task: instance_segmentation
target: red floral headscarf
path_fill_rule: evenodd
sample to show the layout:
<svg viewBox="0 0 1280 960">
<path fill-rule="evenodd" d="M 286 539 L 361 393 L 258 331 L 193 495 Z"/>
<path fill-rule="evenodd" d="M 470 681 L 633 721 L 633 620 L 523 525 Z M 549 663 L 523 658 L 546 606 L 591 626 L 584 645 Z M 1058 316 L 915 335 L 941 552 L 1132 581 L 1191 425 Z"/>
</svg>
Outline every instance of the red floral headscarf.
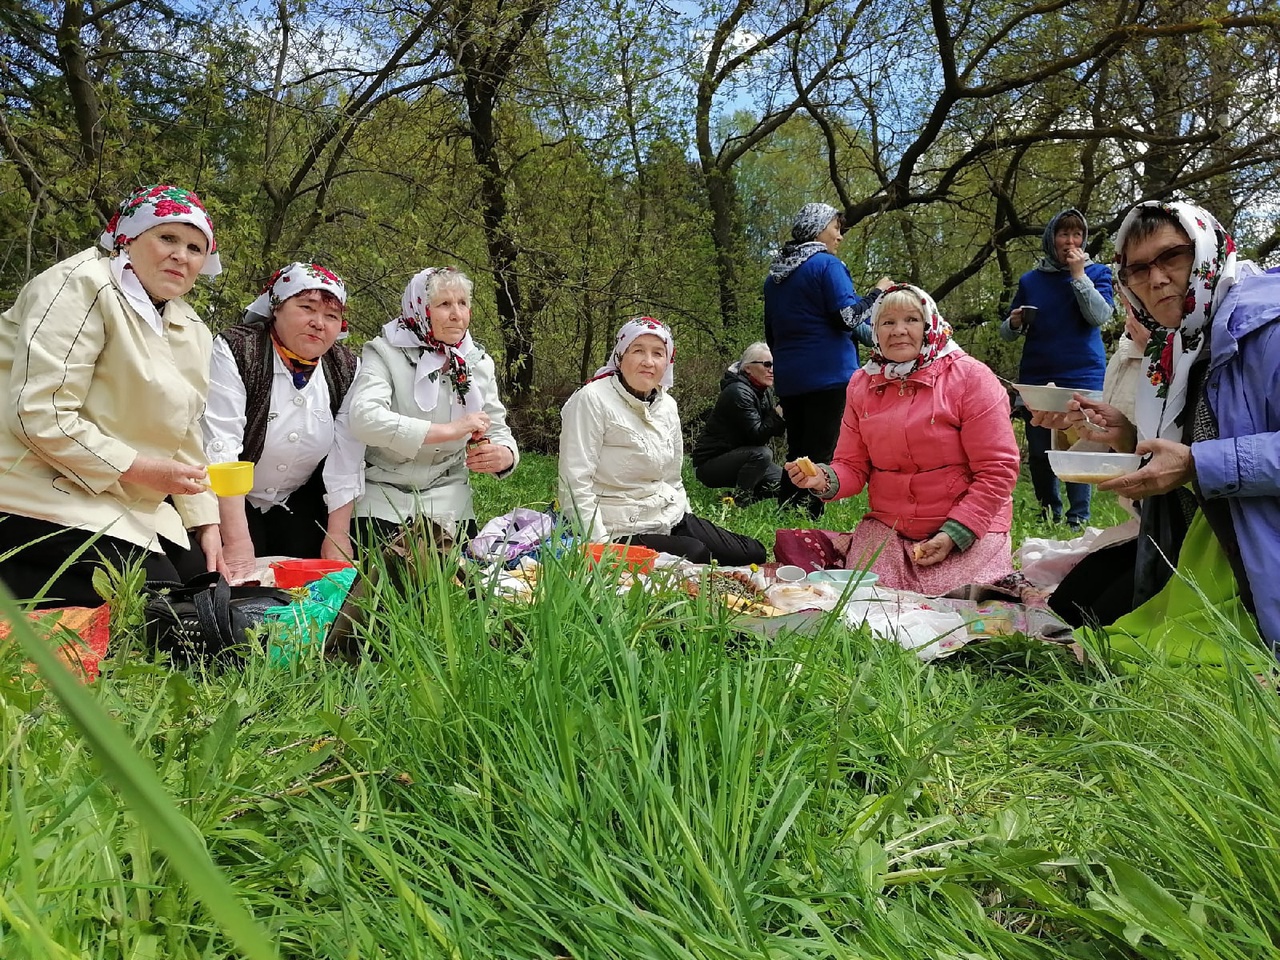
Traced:
<svg viewBox="0 0 1280 960">
<path fill-rule="evenodd" d="M 1134 292 L 1117 278 L 1116 283 L 1137 317 L 1153 333 L 1145 352 L 1149 360 L 1147 376 L 1154 390 L 1139 390 L 1136 413 L 1142 440 L 1163 436 L 1168 439 L 1181 440 L 1181 422 L 1186 403 L 1190 368 L 1201 353 L 1206 340 L 1205 332 L 1215 310 L 1236 280 L 1239 271 L 1234 240 L 1214 217 L 1202 208 L 1187 202 L 1150 201 L 1135 206 L 1126 216 L 1116 236 L 1116 267 L 1122 266 L 1122 255 L 1129 233 L 1143 208 L 1152 207 L 1162 210 L 1178 222 L 1196 248 L 1180 326 L 1173 330 L 1157 324 Z"/>
<path fill-rule="evenodd" d="M 151 228 L 166 223 L 186 223 L 196 227 L 206 236 L 209 246 L 208 253 L 199 273 L 213 278 L 222 272 L 212 221 L 196 193 L 171 185 L 152 185 L 141 188 L 122 201 L 100 238 L 99 243 L 105 249 L 114 253 Z"/>
<path fill-rule="evenodd" d="M 612 375 L 618 371 L 621 359 L 632 342 L 641 336 L 648 335 L 658 336 L 666 346 L 668 363 L 659 384 L 663 389 L 670 389 L 674 384 L 674 365 L 676 352 L 673 336 L 669 328 L 651 316 L 638 316 L 624 323 L 617 334 L 614 347 L 605 365 L 597 370 L 592 380 Z"/>
<path fill-rule="evenodd" d="M 952 327 L 939 313 L 932 297 L 920 288 L 909 284 L 898 284 L 889 288 L 874 304 L 869 321 L 872 329 L 873 345 L 870 358 L 862 368 L 871 376 L 882 372 L 886 379 L 904 379 L 916 371 L 927 366 L 940 357 L 962 350 L 952 339 Z M 880 351 L 877 322 L 882 308 L 889 296 L 896 291 L 907 291 L 915 298 L 924 321 L 923 338 L 920 351 L 916 358 L 909 361 L 890 361 Z"/>
</svg>

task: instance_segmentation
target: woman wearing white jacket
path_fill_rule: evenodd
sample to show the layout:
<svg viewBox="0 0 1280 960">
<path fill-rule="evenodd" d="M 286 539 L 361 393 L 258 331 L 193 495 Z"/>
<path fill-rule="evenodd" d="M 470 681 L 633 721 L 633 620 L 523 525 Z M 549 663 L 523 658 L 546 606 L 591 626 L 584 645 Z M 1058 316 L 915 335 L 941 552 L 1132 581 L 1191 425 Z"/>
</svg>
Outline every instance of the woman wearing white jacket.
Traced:
<svg viewBox="0 0 1280 960">
<path fill-rule="evenodd" d="M 469 337 L 471 280 L 454 268 L 428 268 L 411 279 L 402 298 L 402 315 L 384 326 L 382 335 L 366 343 L 350 399 L 350 430 L 366 446 L 365 488 L 354 509 L 357 524 L 366 534 L 387 535 L 416 517 L 428 518 L 456 536 L 472 536 L 476 524 L 468 475 L 474 471 L 506 477 L 518 464 L 518 448 L 505 420 L 505 409 L 499 398 L 493 360 Z"/>
<path fill-rule="evenodd" d="M 677 404 L 667 391 L 673 383 L 674 341 L 667 327 L 650 317 L 637 317 L 622 326 L 607 364 L 567 401 L 563 409 L 559 457 L 559 497 L 562 509 L 593 542 L 626 541 L 702 563 L 714 560 L 728 567 L 765 562 L 765 551 L 760 541 L 725 530 L 692 514 L 682 480 L 683 445 Z"/>
</svg>

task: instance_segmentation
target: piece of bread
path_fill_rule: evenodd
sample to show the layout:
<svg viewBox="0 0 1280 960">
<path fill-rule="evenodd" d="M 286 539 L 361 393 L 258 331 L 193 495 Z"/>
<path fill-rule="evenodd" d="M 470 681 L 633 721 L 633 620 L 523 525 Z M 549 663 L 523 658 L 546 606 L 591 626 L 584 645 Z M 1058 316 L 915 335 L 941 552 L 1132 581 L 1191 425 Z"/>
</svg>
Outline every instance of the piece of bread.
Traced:
<svg viewBox="0 0 1280 960">
<path fill-rule="evenodd" d="M 806 477 L 815 477 L 819 475 L 821 471 L 808 457 L 799 457 L 794 461 L 796 465 Z"/>
<path fill-rule="evenodd" d="M 924 545 L 922 542 L 914 544 L 912 552 L 914 560 L 918 561 L 922 559 L 924 555 Z"/>
</svg>

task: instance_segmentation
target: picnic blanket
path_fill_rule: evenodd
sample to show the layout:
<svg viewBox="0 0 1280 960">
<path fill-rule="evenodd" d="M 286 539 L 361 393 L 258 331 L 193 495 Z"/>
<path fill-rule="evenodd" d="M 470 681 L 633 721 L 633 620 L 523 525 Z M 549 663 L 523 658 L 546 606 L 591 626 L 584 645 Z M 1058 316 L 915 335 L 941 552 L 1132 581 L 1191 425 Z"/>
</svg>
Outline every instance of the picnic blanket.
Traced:
<svg viewBox="0 0 1280 960">
<path fill-rule="evenodd" d="M 56 654 L 67 667 L 87 682 L 93 682 L 98 677 L 100 661 L 106 656 L 109 643 L 110 610 L 107 604 L 96 607 L 68 607 L 30 611 L 27 616 L 39 635 L 56 645 Z M 13 628 L 9 622 L 0 619 L 0 643 L 7 642 Z"/>
</svg>

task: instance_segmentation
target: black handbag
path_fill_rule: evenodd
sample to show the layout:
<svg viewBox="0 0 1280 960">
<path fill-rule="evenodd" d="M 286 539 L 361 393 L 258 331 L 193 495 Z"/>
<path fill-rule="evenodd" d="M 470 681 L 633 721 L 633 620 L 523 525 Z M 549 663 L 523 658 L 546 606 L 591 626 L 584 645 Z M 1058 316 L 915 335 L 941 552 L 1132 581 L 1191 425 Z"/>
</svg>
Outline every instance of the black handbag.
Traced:
<svg viewBox="0 0 1280 960">
<path fill-rule="evenodd" d="M 150 596 L 145 607 L 145 636 L 152 647 L 169 653 L 175 663 L 188 664 L 211 659 L 233 659 L 239 656 L 238 650 L 246 641 L 248 632 L 263 622 L 266 609 L 290 604 L 292 596 L 288 591 L 269 587 L 231 586 L 221 574 L 207 572 L 184 583 L 149 582 L 146 587 Z"/>
</svg>

